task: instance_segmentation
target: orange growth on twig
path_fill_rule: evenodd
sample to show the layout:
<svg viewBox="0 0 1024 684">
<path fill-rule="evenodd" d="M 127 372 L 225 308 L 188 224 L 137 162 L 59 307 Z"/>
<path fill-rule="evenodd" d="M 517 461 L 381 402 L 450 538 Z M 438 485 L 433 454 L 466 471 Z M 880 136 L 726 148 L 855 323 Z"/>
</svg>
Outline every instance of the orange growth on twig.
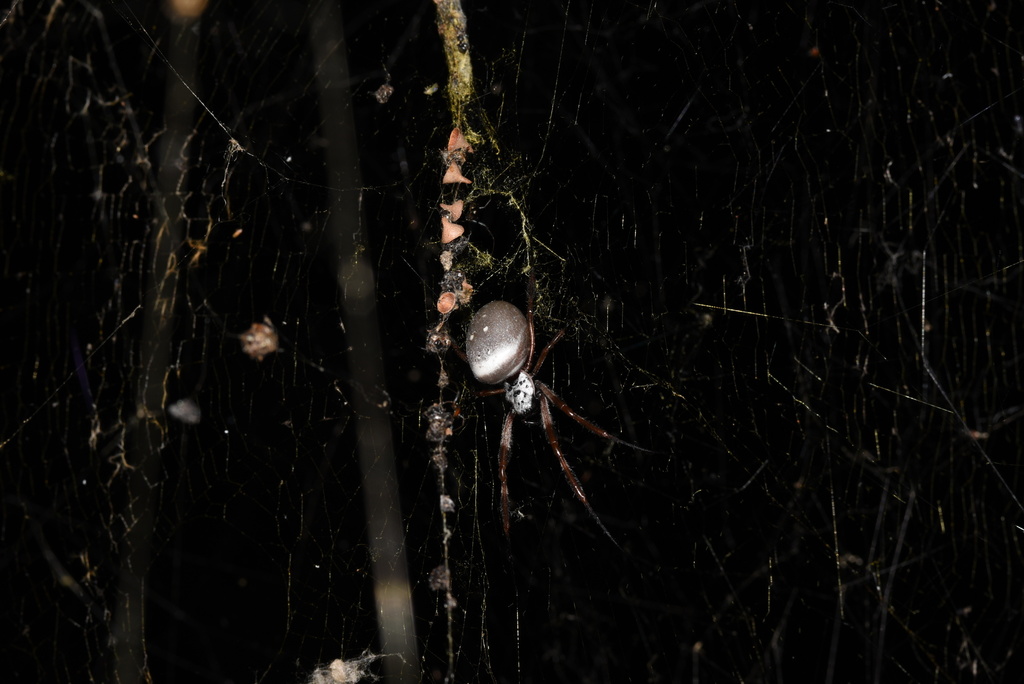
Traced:
<svg viewBox="0 0 1024 684">
<path fill-rule="evenodd" d="M 456 308 L 457 303 L 457 299 L 455 294 L 451 292 L 445 292 L 440 295 L 437 304 L 437 310 L 443 315 L 447 315 Z"/>
<path fill-rule="evenodd" d="M 454 128 L 450 136 L 447 148 L 448 153 L 453 153 L 459 151 L 463 151 L 466 153 L 473 153 L 474 151 L 459 128 Z"/>
<path fill-rule="evenodd" d="M 458 164 L 454 162 L 451 162 L 443 178 L 442 183 L 444 184 L 461 183 L 470 183 L 473 182 L 461 174 L 461 170 Z"/>
<path fill-rule="evenodd" d="M 465 232 L 463 226 L 454 223 L 442 215 L 442 236 L 441 240 L 442 244 L 447 244 L 453 241 L 462 235 Z"/>
<path fill-rule="evenodd" d="M 458 221 L 462 214 L 464 207 L 464 201 L 460 199 L 461 200 L 456 200 L 451 204 L 440 204 L 441 209 L 449 214 L 452 221 Z"/>
</svg>

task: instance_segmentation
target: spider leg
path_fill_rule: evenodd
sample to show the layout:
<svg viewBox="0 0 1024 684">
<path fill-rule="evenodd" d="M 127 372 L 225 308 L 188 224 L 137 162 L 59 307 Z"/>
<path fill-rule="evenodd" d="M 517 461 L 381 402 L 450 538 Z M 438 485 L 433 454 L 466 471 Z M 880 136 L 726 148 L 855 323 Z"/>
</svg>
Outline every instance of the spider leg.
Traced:
<svg viewBox="0 0 1024 684">
<path fill-rule="evenodd" d="M 566 332 L 566 329 L 562 329 L 551 339 L 541 352 L 538 357 L 530 374 L 535 374 L 539 369 L 546 359 L 549 352 L 554 346 L 558 342 L 563 338 Z"/>
<path fill-rule="evenodd" d="M 610 540 L 618 547 L 618 543 L 604 525 L 589 503 L 579 480 L 561 451 L 553 423 L 549 402 L 546 394 L 540 398 L 540 409 L 543 425 L 550 445 L 560 463 L 567 480 L 572 488 L 577 499 L 582 503 L 601 529 Z"/>
<path fill-rule="evenodd" d="M 502 524 L 506 538 L 509 538 L 510 522 L 509 500 L 507 478 L 507 468 L 510 456 L 512 443 L 512 427 L 515 413 L 510 410 L 504 422 L 501 437 L 499 456 L 499 476 L 501 487 Z"/>
<path fill-rule="evenodd" d="M 535 347 L 534 312 L 534 304 L 536 293 L 536 287 L 535 276 L 532 272 L 528 283 L 527 302 L 527 326 L 529 338 L 529 353 L 527 356 L 527 367 L 533 358 Z"/>
<path fill-rule="evenodd" d="M 629 447 L 637 450 L 649 453 L 658 453 L 627 441 L 603 429 L 591 422 L 581 416 L 547 386 L 542 382 L 535 380 L 535 384 L 541 391 L 544 397 L 552 403 L 560 410 L 568 416 L 593 433 L 603 438 Z"/>
<path fill-rule="evenodd" d="M 448 343 L 448 348 L 452 349 L 462 361 L 464 363 L 468 365 L 469 361 L 466 353 L 453 338 L 445 333 Z"/>
</svg>

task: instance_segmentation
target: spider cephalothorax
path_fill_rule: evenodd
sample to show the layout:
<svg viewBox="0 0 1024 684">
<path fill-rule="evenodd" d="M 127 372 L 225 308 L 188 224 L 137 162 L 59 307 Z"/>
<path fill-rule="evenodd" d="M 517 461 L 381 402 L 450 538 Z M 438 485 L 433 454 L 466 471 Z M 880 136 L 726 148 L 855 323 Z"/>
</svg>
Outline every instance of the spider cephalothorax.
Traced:
<svg viewBox="0 0 1024 684">
<path fill-rule="evenodd" d="M 539 405 L 541 419 L 550 447 L 558 459 L 568 482 L 577 498 L 600 525 L 603 531 L 611 537 L 588 502 L 580 482 L 562 453 L 554 427 L 550 408 L 551 404 L 592 432 L 604 438 L 638 448 L 602 429 L 579 415 L 546 385 L 535 377 L 551 349 L 564 335 L 565 329 L 556 334 L 534 359 L 535 343 L 533 316 L 533 284 L 532 279 L 526 316 L 514 305 L 504 301 L 491 302 L 480 308 L 470 323 L 466 341 L 466 356 L 471 370 L 478 381 L 491 385 L 503 384 L 505 388 L 483 391 L 482 395 L 504 394 L 511 408 L 504 420 L 499 453 L 499 475 L 501 486 L 502 521 L 505 534 L 509 535 L 510 521 L 507 472 L 512 443 L 512 428 L 515 416 L 527 414 Z"/>
</svg>

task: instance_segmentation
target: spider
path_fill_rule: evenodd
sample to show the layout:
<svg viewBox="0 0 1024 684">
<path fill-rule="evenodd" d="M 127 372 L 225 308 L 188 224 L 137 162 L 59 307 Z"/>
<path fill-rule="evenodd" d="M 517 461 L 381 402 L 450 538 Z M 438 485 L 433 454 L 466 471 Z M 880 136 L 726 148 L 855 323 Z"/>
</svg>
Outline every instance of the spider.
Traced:
<svg viewBox="0 0 1024 684">
<path fill-rule="evenodd" d="M 493 301 L 481 307 L 470 322 L 466 340 L 466 359 L 475 378 L 484 384 L 505 386 L 479 392 L 479 396 L 492 396 L 503 392 L 510 408 L 503 422 L 499 453 L 502 523 L 505 535 L 509 537 L 510 519 L 507 471 L 512 445 L 512 430 L 515 417 L 525 415 L 538 407 L 546 437 L 574 494 L 613 543 L 617 543 L 605 527 L 590 504 L 579 480 L 560 448 L 551 413 L 552 404 L 589 431 L 605 439 L 643 451 L 647 451 L 608 432 L 581 416 L 544 383 L 535 377 L 552 349 L 566 334 L 565 328 L 558 332 L 535 358 L 534 306 L 535 284 L 532 276 L 529 282 L 527 312 L 525 316 L 519 308 L 506 301 Z"/>
</svg>

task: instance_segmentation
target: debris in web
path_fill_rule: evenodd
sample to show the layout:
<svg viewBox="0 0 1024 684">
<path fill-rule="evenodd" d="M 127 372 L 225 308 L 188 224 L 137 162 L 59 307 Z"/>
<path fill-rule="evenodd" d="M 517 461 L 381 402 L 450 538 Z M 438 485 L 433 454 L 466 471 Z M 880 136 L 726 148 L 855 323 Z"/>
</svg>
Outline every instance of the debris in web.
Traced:
<svg viewBox="0 0 1024 684">
<path fill-rule="evenodd" d="M 379 654 L 364 653 L 361 657 L 348 660 L 337 659 L 328 664 L 319 667 L 311 673 L 305 684 L 353 684 L 363 681 L 375 681 L 380 680 L 378 676 L 368 671 L 370 665 L 384 656 Z"/>
<path fill-rule="evenodd" d="M 264 318 L 264 322 L 255 322 L 240 336 L 243 353 L 257 361 L 262 361 L 268 356 L 279 351 L 279 338 L 276 330 L 269 318 Z"/>
</svg>

